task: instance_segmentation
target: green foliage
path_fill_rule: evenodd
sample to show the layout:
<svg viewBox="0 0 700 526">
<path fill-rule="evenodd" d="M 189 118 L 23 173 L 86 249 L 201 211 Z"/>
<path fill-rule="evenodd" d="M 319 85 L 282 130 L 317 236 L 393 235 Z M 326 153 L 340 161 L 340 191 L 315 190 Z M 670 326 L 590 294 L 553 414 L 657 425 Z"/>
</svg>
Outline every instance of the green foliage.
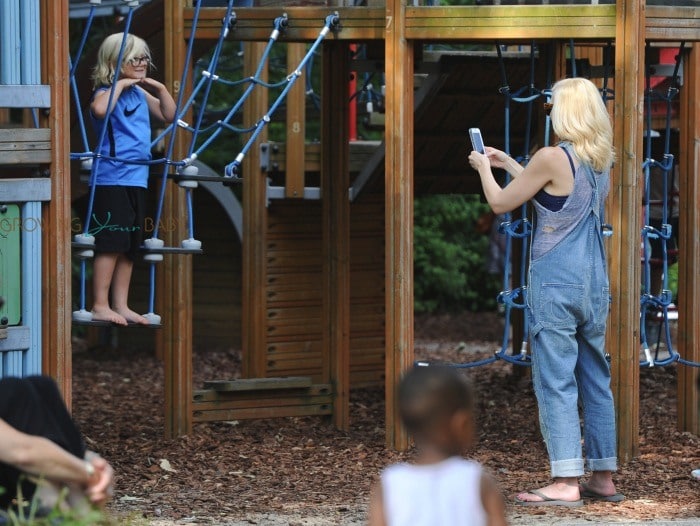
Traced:
<svg viewBox="0 0 700 526">
<path fill-rule="evenodd" d="M 674 263 L 673 265 L 669 266 L 668 271 L 668 287 L 672 294 L 673 301 L 676 302 L 678 301 L 678 263 Z"/>
<path fill-rule="evenodd" d="M 487 205 L 480 202 L 478 196 L 456 195 L 444 196 L 436 195 L 416 198 L 414 212 L 414 268 L 415 308 L 417 312 L 455 311 L 466 310 L 478 311 L 491 310 L 497 306 L 495 300 L 499 286 L 498 278 L 487 273 L 485 263 L 488 247 L 488 236 L 475 231 L 478 218 L 489 210 Z"/>
<path fill-rule="evenodd" d="M 36 495 L 29 501 L 24 498 L 21 483 L 17 485 L 16 502 L 16 507 L 8 510 L 0 510 L 0 517 L 4 524 L 12 526 L 115 526 L 122 524 L 139 526 L 145 523 L 137 519 L 124 518 L 116 519 L 111 517 L 102 510 L 93 506 L 89 506 L 85 509 L 76 510 L 67 506 L 66 501 L 68 491 L 65 487 L 60 494 L 56 505 L 50 510 L 41 509 L 39 500 Z M 0 494 L 5 493 L 5 489 L 0 487 Z M 39 480 L 36 484 L 43 484 L 43 480 Z"/>
</svg>

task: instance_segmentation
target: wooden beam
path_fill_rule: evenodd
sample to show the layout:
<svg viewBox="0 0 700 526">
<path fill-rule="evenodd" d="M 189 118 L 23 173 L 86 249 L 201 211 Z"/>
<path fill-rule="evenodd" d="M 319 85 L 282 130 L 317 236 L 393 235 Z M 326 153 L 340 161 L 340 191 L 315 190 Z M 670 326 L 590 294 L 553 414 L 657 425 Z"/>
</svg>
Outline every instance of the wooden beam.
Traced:
<svg viewBox="0 0 700 526">
<path fill-rule="evenodd" d="M 611 5 L 566 6 L 559 5 L 519 6 L 461 6 L 439 7 L 406 7 L 406 38 L 433 41 L 455 40 L 494 39 L 517 40 L 522 39 L 579 38 L 589 40 L 614 38 L 615 34 L 615 6 Z"/>
<path fill-rule="evenodd" d="M 611 183 L 610 219 L 614 232 L 610 246 L 610 277 L 612 301 L 608 335 L 612 364 L 612 387 L 616 405 L 618 433 L 618 456 L 623 463 L 637 454 L 639 445 L 639 358 L 640 258 L 639 254 L 642 192 L 641 168 L 643 159 L 642 138 L 643 122 L 644 0 L 630 0 L 616 3 L 617 17 L 615 72 L 616 96 L 614 110 L 614 124 L 617 161 Z"/>
<path fill-rule="evenodd" d="M 408 435 L 400 420 L 395 389 L 403 374 L 413 363 L 414 318 L 413 303 L 413 191 L 414 168 L 413 151 L 414 140 L 413 89 L 414 63 L 414 43 L 406 39 L 406 8 L 404 0 L 388 0 L 386 6 L 386 19 L 387 23 L 385 46 L 386 80 L 386 108 L 385 209 L 386 242 L 385 246 L 386 314 L 386 441 L 388 446 L 404 451 L 408 446 Z"/>
<path fill-rule="evenodd" d="M 407 38 L 435 41 L 443 40 L 485 40 L 502 39 L 506 40 L 564 38 L 575 38 L 587 40 L 607 40 L 615 37 L 616 19 L 615 5 L 541 5 L 535 6 L 509 5 L 505 6 L 428 6 L 407 8 Z M 652 40 L 700 40 L 700 7 L 648 6 L 647 11 L 647 37 Z M 344 28 L 333 38 L 350 41 L 383 39 L 385 35 L 385 10 L 377 7 L 337 7 Z M 264 41 L 270 36 L 271 22 L 283 12 L 277 7 L 257 7 L 253 8 L 236 8 L 237 23 L 233 31 L 234 38 L 241 41 Z M 317 36 L 323 20 L 331 9 L 314 6 L 287 6 L 284 10 L 290 17 L 289 27 L 282 38 L 286 41 L 311 41 Z M 225 8 L 202 9 L 196 33 L 197 38 L 214 40 L 219 36 Z M 188 7 L 185 12 L 186 31 L 189 36 L 194 9 Z"/>
<path fill-rule="evenodd" d="M 71 222 L 71 183 L 69 158 L 70 146 L 70 111 L 68 61 L 68 50 L 64 39 L 68 32 L 69 0 L 41 0 L 42 83 L 52 85 L 49 114 L 41 118 L 42 126 L 50 129 L 51 155 L 50 175 L 51 183 L 51 200 L 43 209 L 43 240 L 42 261 L 44 278 L 41 285 L 44 300 L 42 308 L 42 373 L 52 376 L 57 382 L 67 404 L 71 405 L 72 385 L 71 319 L 71 261 L 70 244 Z"/>
<path fill-rule="evenodd" d="M 285 177 L 285 194 L 287 198 L 303 198 L 305 182 L 305 138 L 306 124 L 305 120 L 306 106 L 306 94 L 304 78 L 300 77 L 287 95 L 286 112 L 287 162 Z M 287 47 L 287 71 L 291 73 L 303 59 L 306 53 L 306 46 L 302 44 L 290 43 Z"/>
<path fill-rule="evenodd" d="M 52 131 L 48 128 L 10 128 L 6 129 L 0 129 L 0 165 L 37 164 L 51 163 L 54 159 L 51 140 L 52 140 Z"/>
<path fill-rule="evenodd" d="M 700 275 L 697 271 L 700 267 L 700 210 L 698 206 L 700 199 L 700 102 L 697 98 L 700 94 L 700 49 L 697 42 L 685 59 L 684 84 L 681 90 L 680 167 L 680 186 L 679 279 L 679 295 L 678 350 L 683 358 L 700 364 L 700 335 L 697 330 L 700 325 L 700 305 L 697 300 L 700 295 Z M 700 395 L 695 383 L 698 373 L 696 368 L 678 365 L 678 430 L 700 434 Z"/>
<path fill-rule="evenodd" d="M 266 313 L 267 261 L 266 245 L 267 235 L 266 178 L 260 168 L 260 151 L 256 144 L 248 153 L 243 163 L 243 182 L 242 296 L 241 300 L 243 307 L 242 323 L 243 373 L 244 377 L 264 377 L 267 373 L 266 337 L 267 331 Z M 244 126 L 252 126 L 266 113 L 268 102 L 268 91 L 264 89 L 254 89 L 244 108 Z M 265 47 L 263 42 L 245 44 L 244 57 L 244 74 L 251 76 L 256 69 Z M 265 129 L 260 135 L 259 142 L 265 142 L 267 133 Z M 262 74 L 263 80 L 267 78 L 267 71 Z"/>
<path fill-rule="evenodd" d="M 384 35 L 385 17 L 385 10 L 381 8 L 353 7 L 315 7 L 285 6 L 284 8 L 274 7 L 236 8 L 237 22 L 230 37 L 238 41 L 267 41 L 270 35 L 274 19 L 287 12 L 290 24 L 280 40 L 291 42 L 312 41 L 318 36 L 326 16 L 335 11 L 339 12 L 342 28 L 340 32 L 327 38 L 352 41 L 382 39 Z M 201 9 L 196 35 L 197 39 L 217 39 L 221 30 L 221 21 L 225 14 L 225 8 Z M 192 8 L 185 9 L 186 31 L 189 36 L 194 12 Z"/>
<path fill-rule="evenodd" d="M 159 308 L 163 321 L 163 328 L 158 335 L 157 344 L 160 348 L 164 364 L 165 404 L 165 436 L 171 438 L 191 433 L 192 426 L 192 255 L 166 255 L 156 272 L 160 273 Z M 189 81 L 186 86 L 180 85 L 182 72 L 185 66 L 186 44 L 184 37 L 182 11 L 185 0 L 173 0 L 164 3 L 164 26 L 170 30 L 164 32 L 165 68 L 165 83 L 176 101 L 180 90 L 190 90 Z M 181 218 L 188 217 L 184 191 L 172 183 L 167 186 L 163 211 L 164 217 Z M 185 221 L 177 221 L 177 228 L 161 230 L 166 246 L 178 246 L 187 236 Z M 179 132 L 173 155 L 184 152 L 186 137 Z"/>
<path fill-rule="evenodd" d="M 700 8 L 671 6 L 646 6 L 646 37 L 648 40 L 659 41 L 663 40 L 668 41 L 696 41 L 700 40 Z"/>
<path fill-rule="evenodd" d="M 350 73 L 350 52 L 347 42 L 328 42 L 323 47 L 322 130 L 322 169 L 321 173 L 323 240 L 324 253 L 323 264 L 323 324 L 324 382 L 326 377 L 334 387 L 333 419 L 336 427 L 346 430 L 349 426 L 350 356 L 350 266 L 349 134 L 348 81 Z"/>
</svg>

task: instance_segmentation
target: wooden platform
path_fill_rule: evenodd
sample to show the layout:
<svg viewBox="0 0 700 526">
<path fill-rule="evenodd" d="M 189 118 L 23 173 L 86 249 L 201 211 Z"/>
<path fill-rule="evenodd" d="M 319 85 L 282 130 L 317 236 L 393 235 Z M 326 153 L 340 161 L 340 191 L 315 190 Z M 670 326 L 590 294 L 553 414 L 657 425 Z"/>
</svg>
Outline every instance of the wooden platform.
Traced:
<svg viewBox="0 0 700 526">
<path fill-rule="evenodd" d="M 192 405 L 194 422 L 221 421 L 228 421 L 241 419 L 320 415 L 327 415 L 332 413 L 332 389 L 330 384 L 313 384 L 310 377 L 280 377 L 276 378 L 260 378 L 205 382 L 205 386 L 213 386 L 214 388 L 194 392 Z"/>
</svg>

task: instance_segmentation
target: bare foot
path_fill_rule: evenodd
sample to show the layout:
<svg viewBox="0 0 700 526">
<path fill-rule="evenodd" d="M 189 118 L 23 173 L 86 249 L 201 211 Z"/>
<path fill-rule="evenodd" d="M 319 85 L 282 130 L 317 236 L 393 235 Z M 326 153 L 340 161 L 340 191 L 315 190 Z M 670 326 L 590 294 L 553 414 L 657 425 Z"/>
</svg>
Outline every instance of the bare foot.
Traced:
<svg viewBox="0 0 700 526">
<path fill-rule="evenodd" d="M 578 501 L 580 498 L 578 483 L 562 482 L 557 481 L 550 485 L 542 488 L 537 492 L 549 499 L 565 501 Z M 522 492 L 517 495 L 516 499 L 523 502 L 541 502 L 545 500 L 539 495 L 529 492 Z"/>
<path fill-rule="evenodd" d="M 587 483 L 581 483 L 580 487 L 582 490 L 586 490 L 602 496 L 611 496 L 616 494 L 616 489 L 610 472 L 593 472 Z"/>
<path fill-rule="evenodd" d="M 145 317 L 126 307 L 121 309 L 115 309 L 116 312 L 124 318 L 127 323 L 132 323 L 144 325 L 148 325 L 149 321 Z"/>
<path fill-rule="evenodd" d="M 93 307 L 92 312 L 93 320 L 110 322 L 119 325 L 127 326 L 127 319 L 123 316 L 117 312 L 109 308 L 97 307 Z"/>
</svg>

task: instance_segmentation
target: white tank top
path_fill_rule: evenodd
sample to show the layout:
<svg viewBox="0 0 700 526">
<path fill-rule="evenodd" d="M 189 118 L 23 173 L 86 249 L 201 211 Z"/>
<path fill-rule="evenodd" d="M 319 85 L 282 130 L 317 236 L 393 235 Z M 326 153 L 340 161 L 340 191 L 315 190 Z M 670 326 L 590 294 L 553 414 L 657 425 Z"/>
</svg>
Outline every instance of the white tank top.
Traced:
<svg viewBox="0 0 700 526">
<path fill-rule="evenodd" d="M 477 463 L 457 457 L 451 457 L 439 463 L 427 465 L 396 464 L 385 469 L 382 474 L 381 481 L 385 519 L 388 526 L 485 526 L 487 521 L 481 498 L 481 489 L 482 467 Z"/>
</svg>

